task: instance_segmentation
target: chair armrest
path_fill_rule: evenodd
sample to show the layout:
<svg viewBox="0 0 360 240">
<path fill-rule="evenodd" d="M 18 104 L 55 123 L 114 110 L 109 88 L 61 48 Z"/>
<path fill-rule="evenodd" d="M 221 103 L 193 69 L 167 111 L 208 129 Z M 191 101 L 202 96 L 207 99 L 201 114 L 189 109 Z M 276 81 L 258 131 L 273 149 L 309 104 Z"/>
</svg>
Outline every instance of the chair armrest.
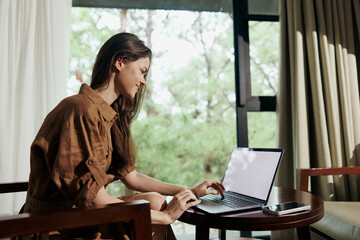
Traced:
<svg viewBox="0 0 360 240">
<path fill-rule="evenodd" d="M 10 216 L 0 217 L 0 238 L 12 237 L 37 233 L 44 233 L 54 231 L 105 224 L 129 221 L 133 223 L 133 229 L 135 233 L 136 239 L 151 239 L 151 229 L 150 206 L 149 202 L 142 200 L 137 201 L 117 203 L 100 206 L 85 207 L 60 210 L 49 212 L 23 213 L 18 215 Z"/>
<path fill-rule="evenodd" d="M 360 166 L 355 166 L 353 167 L 347 167 L 327 168 L 316 168 L 300 169 L 300 178 L 301 176 L 300 183 L 300 190 L 303 191 L 308 191 L 308 187 L 309 177 L 311 176 L 315 176 L 336 175 L 349 175 L 360 174 Z"/>
<path fill-rule="evenodd" d="M 21 192 L 27 191 L 28 187 L 28 182 L 18 182 L 14 183 L 0 183 L 0 194 L 4 193 Z"/>
</svg>

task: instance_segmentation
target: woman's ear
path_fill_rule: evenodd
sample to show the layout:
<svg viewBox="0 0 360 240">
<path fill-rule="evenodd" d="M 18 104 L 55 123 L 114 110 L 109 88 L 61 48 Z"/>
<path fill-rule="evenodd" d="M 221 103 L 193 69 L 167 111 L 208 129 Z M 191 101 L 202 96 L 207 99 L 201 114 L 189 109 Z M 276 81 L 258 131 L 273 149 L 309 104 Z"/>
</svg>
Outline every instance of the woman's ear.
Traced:
<svg viewBox="0 0 360 240">
<path fill-rule="evenodd" d="M 123 59 L 122 58 L 118 58 L 115 63 L 115 66 L 118 71 L 120 71 L 123 65 Z"/>
</svg>

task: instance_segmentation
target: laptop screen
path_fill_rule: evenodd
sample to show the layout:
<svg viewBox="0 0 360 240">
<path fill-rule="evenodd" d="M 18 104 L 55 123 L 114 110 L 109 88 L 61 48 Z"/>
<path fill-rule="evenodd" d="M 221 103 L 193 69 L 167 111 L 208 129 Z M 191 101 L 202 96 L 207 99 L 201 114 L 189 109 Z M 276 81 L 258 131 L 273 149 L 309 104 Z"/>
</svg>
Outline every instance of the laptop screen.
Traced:
<svg viewBox="0 0 360 240">
<path fill-rule="evenodd" d="M 283 150 L 281 149 L 262 149 L 240 148 L 235 148 L 232 154 L 223 178 L 223 184 L 226 190 L 229 191 L 238 193 L 263 200 L 267 200 L 269 194 L 276 174 Z"/>
</svg>

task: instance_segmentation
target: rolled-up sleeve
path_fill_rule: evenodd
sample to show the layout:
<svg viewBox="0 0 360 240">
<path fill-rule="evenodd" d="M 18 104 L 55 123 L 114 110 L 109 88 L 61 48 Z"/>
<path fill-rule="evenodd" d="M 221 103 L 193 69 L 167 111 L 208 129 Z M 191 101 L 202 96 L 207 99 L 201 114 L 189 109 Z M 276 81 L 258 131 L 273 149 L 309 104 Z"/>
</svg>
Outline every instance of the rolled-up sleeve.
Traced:
<svg viewBox="0 0 360 240">
<path fill-rule="evenodd" d="M 110 174 L 112 174 L 114 176 L 114 180 L 121 180 L 128 175 L 128 174 L 136 169 L 136 166 L 131 164 L 129 166 L 123 167 L 118 166 L 114 166 L 109 169 L 107 173 Z"/>
<path fill-rule="evenodd" d="M 99 120 L 85 116 L 70 117 L 68 122 L 63 127 L 60 138 L 58 154 L 55 161 L 52 176 L 53 180 L 60 190 L 65 195 L 78 206 L 88 206 L 92 204 L 92 201 L 96 196 L 100 188 L 109 183 L 112 179 L 111 175 L 107 175 L 106 170 L 109 164 L 107 160 L 108 148 L 108 142 L 106 136 L 102 136 L 99 129 L 102 123 L 100 119 Z"/>
</svg>

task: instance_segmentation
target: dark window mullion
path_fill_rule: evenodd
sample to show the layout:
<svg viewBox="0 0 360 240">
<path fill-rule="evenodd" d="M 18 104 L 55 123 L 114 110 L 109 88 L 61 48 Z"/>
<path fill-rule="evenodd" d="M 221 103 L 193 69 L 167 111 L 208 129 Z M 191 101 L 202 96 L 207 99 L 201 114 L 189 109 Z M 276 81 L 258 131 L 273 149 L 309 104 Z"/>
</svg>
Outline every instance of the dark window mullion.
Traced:
<svg viewBox="0 0 360 240">
<path fill-rule="evenodd" d="M 243 17 L 248 21 L 261 21 L 274 22 L 278 22 L 279 20 L 279 16 L 269 15 L 247 15 Z"/>
<path fill-rule="evenodd" d="M 247 103 L 249 98 L 251 98 L 250 66 L 249 47 L 248 20 L 243 16 L 247 16 L 247 1 L 241 0 L 237 1 L 233 1 L 234 34 L 235 66 L 236 109 L 237 119 L 237 138 L 239 147 L 248 147 L 248 137 L 247 114 Z"/>
<path fill-rule="evenodd" d="M 247 111 L 276 111 L 276 96 L 253 96 L 249 98 L 246 104 L 247 106 Z"/>
</svg>

